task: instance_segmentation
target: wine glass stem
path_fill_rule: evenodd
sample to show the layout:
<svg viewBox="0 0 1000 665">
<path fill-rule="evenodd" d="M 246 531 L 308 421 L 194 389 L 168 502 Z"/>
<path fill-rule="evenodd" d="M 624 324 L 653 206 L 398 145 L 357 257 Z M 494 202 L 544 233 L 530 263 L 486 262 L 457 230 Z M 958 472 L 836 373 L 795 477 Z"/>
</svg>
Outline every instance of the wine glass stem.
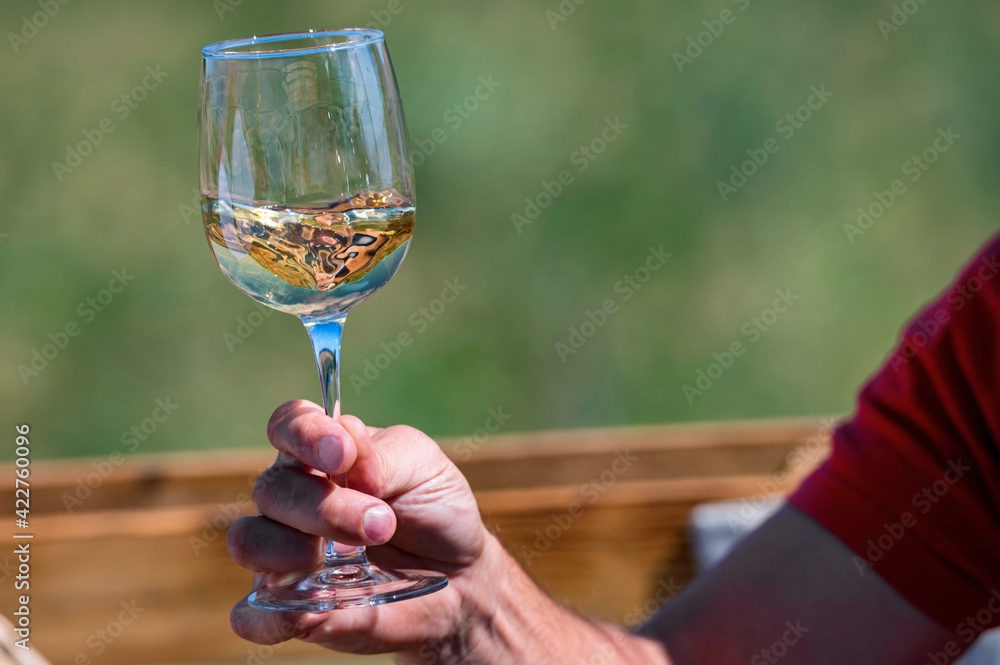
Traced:
<svg viewBox="0 0 1000 665">
<path fill-rule="evenodd" d="M 312 342 L 321 384 L 325 411 L 329 417 L 339 420 L 341 413 L 339 374 L 341 340 L 346 314 L 332 317 L 317 319 L 302 319 Z M 364 547 L 348 546 L 329 540 L 326 546 L 326 567 L 340 567 L 352 565 L 368 566 Z M 347 473 L 330 478 L 339 486 L 347 488 Z"/>
</svg>

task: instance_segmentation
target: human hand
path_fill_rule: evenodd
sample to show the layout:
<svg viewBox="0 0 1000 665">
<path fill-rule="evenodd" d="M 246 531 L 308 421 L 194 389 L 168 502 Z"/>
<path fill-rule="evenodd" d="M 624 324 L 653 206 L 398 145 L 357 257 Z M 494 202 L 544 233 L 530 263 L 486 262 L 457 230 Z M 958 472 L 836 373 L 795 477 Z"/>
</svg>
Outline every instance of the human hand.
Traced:
<svg viewBox="0 0 1000 665">
<path fill-rule="evenodd" d="M 296 637 L 336 650 L 356 653 L 417 652 L 439 647 L 490 610 L 489 590 L 495 581 L 490 570 L 497 542 L 484 527 L 467 481 L 431 438 L 410 427 L 369 428 L 355 417 L 328 418 L 320 407 L 307 401 L 293 401 L 278 407 L 268 425 L 268 438 L 279 452 L 276 462 L 258 480 L 253 496 L 261 516 L 240 518 L 230 528 L 227 541 L 230 555 L 237 564 L 254 571 L 254 589 L 279 583 L 291 573 L 313 570 L 323 562 L 323 538 L 349 545 L 369 545 L 368 556 L 375 563 L 391 568 L 434 570 L 450 576 L 447 588 L 423 597 L 380 606 L 324 612 L 279 612 L 254 608 L 244 598 L 231 612 L 232 629 L 247 640 L 269 645 Z M 347 473 L 348 488 L 339 487 L 326 476 Z"/>
</svg>

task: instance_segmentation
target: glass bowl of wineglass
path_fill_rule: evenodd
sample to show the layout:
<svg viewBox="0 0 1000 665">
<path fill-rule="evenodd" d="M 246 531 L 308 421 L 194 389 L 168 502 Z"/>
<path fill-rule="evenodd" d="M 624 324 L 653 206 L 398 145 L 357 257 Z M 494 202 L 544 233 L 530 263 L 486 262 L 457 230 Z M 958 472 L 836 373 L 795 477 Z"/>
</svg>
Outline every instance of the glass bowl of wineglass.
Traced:
<svg viewBox="0 0 1000 665">
<path fill-rule="evenodd" d="M 262 36 L 221 42 L 204 47 L 199 110 L 200 187 L 204 225 L 210 248 L 222 272 L 238 289 L 264 305 L 294 315 L 304 323 L 313 344 L 327 416 L 340 418 L 339 374 L 341 337 L 347 311 L 385 285 L 399 267 L 408 249 L 415 220 L 414 176 L 399 91 L 382 32 L 375 30 L 349 29 Z M 323 566 L 284 584 L 257 589 L 248 600 L 257 607 L 287 611 L 318 611 L 374 605 L 425 595 L 445 587 L 447 576 L 427 571 L 390 570 L 370 562 L 363 547 L 351 547 L 329 541 Z M 331 479 L 343 486 L 345 477 Z"/>
</svg>

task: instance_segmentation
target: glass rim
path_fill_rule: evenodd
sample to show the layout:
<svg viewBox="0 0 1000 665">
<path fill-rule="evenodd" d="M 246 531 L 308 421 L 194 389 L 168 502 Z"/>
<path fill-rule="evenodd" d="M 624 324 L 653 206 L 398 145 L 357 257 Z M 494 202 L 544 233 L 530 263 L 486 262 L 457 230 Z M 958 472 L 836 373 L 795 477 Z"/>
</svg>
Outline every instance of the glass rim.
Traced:
<svg viewBox="0 0 1000 665">
<path fill-rule="evenodd" d="M 344 28 L 346 29 L 283 33 L 232 39 L 209 44 L 202 49 L 202 53 L 205 58 L 220 59 L 252 59 L 286 57 L 319 53 L 357 47 L 376 43 L 384 40 L 384 33 L 379 30 L 366 28 Z M 277 50 L 236 50 L 242 47 L 268 44 L 280 41 L 293 41 L 297 39 L 331 37 L 336 36 L 356 37 L 347 41 L 322 45 L 314 45 L 297 48 Z"/>
</svg>

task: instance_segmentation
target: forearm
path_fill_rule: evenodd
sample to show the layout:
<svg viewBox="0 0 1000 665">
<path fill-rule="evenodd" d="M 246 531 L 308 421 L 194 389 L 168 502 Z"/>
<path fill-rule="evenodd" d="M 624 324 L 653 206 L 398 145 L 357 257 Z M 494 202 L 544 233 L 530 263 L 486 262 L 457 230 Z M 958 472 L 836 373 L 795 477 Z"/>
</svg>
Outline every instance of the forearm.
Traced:
<svg viewBox="0 0 1000 665">
<path fill-rule="evenodd" d="M 664 642 L 675 665 L 771 664 L 779 654 L 783 665 L 816 665 L 849 663 L 853 665 L 899 665 L 925 662 L 927 654 L 941 652 L 956 636 L 918 612 L 873 572 L 859 573 L 850 550 L 808 517 L 787 506 L 735 548 L 722 562 L 703 574 L 661 610 L 640 632 Z"/>
<path fill-rule="evenodd" d="M 463 586 L 464 607 L 453 631 L 447 638 L 423 645 L 412 653 L 403 655 L 400 662 L 406 665 L 495 665 L 517 663 L 521 665 L 554 665 L 599 662 L 609 665 L 630 665 L 636 663 L 655 665 L 670 665 L 660 642 L 630 634 L 614 626 L 590 621 L 563 607 L 540 589 L 494 537 L 490 536 L 484 555 L 469 575 L 454 582 Z"/>
</svg>

